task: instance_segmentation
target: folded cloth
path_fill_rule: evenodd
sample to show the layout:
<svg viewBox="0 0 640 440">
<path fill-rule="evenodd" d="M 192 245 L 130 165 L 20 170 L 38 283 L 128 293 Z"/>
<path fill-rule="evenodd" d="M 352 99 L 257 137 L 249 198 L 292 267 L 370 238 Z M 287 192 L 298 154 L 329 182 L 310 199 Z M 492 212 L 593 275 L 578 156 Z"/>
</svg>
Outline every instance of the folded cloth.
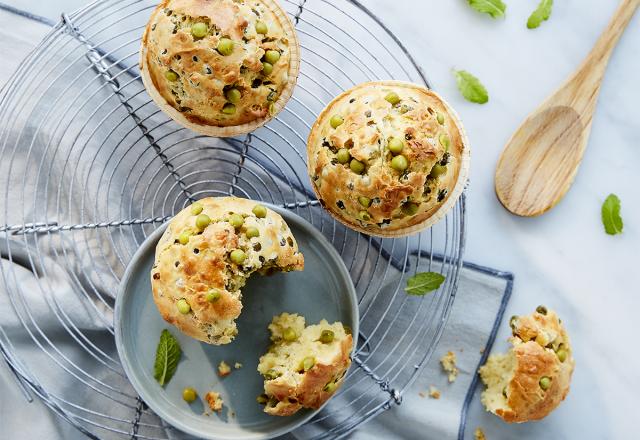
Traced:
<svg viewBox="0 0 640 440">
<path fill-rule="evenodd" d="M 26 379 L 17 382 L 7 363 L 0 362 L 0 392 L 16 398 L 0 400 L 0 424 L 6 437 L 69 438 L 84 436 L 61 419 L 50 415 L 62 408 L 72 422 L 103 438 L 119 438 L 136 434 L 152 438 L 184 436 L 169 428 L 140 402 L 120 368 L 114 346 L 109 314 L 118 277 L 124 269 L 123 256 L 131 255 L 143 234 L 141 228 L 118 232 L 95 229 L 78 235 L 74 232 L 33 235 L 0 235 L 1 272 L 5 279 L 0 284 L 0 344 L 7 349 L 1 353 Z M 411 387 L 402 391 L 402 402 L 362 426 L 351 437 L 456 439 L 468 390 L 472 387 L 481 353 L 491 342 L 494 322 L 499 318 L 510 291 L 510 275 L 470 265 L 461 270 L 456 300 L 440 343 L 426 368 Z M 127 130 L 133 129 L 131 136 L 140 136 L 135 126 L 119 126 L 118 131 L 99 133 L 94 138 L 103 145 L 90 143 L 91 148 L 74 159 L 83 164 L 78 173 L 87 176 L 83 192 L 60 196 L 73 200 L 54 220 L 64 224 L 80 219 L 82 223 L 135 217 L 142 218 L 168 214 L 148 211 L 146 206 L 133 206 L 133 212 L 124 212 L 116 193 L 103 198 L 94 218 L 78 207 L 91 206 L 95 190 L 100 188 L 102 175 L 88 172 L 85 166 L 89 157 L 96 160 L 91 164 L 99 169 L 112 166 L 111 155 L 134 161 L 149 161 L 151 170 L 162 167 L 154 152 L 141 142 L 124 151 L 107 139 L 126 136 Z M 8 50 L 0 79 L 3 83 L 25 55 L 50 29 L 42 24 L 0 11 L 0 33 Z M 57 127 L 50 127 L 52 137 L 40 132 L 41 142 L 24 146 L 23 153 L 33 146 L 33 155 L 19 154 L 12 158 L 14 169 L 19 160 L 34 160 L 40 148 L 52 139 L 61 153 L 51 156 L 50 180 L 59 179 L 61 188 L 72 188 L 59 162 L 65 153 L 76 154 L 72 144 Z M 459 375 L 454 383 L 449 383 L 437 360 L 448 351 L 456 352 Z M 20 223 L 25 216 L 38 220 L 47 207 L 35 202 L 28 206 L 29 212 L 8 212 L 2 223 Z M 296 438 L 307 438 L 328 428 L 322 421 L 317 421 L 295 431 Z M 398 284 L 401 273 L 395 265 L 389 265 L 384 289 Z M 25 176 L 12 173 L 10 188 L 20 188 L 25 180 L 35 179 L 36 173 Z M 362 389 L 356 386 L 336 396 L 336 401 L 363 396 Z M 192 151 L 211 147 L 212 139 L 191 139 Z M 422 396 L 432 384 L 440 390 L 441 398 L 437 400 Z M 198 163 L 184 159 L 183 176 L 198 169 Z M 123 191 L 128 191 L 128 176 L 115 173 L 114 180 L 121 179 Z M 392 347 L 382 345 L 374 354 L 383 359 Z M 363 321 L 362 332 L 366 335 L 376 319 Z M 12 206 L 24 206 L 19 196 L 9 191 L 9 200 L 17 200 Z M 400 328 L 408 328 L 402 321 L 406 316 L 401 313 L 396 322 Z M 41 194 L 55 189 L 39 186 L 34 193 Z M 102 88 L 98 100 L 110 95 L 108 88 Z M 13 142 L 21 142 L 9 133 L 6 138 Z M 0 175 L 7 170 L 7 163 L 0 165 Z M 34 401 L 29 404 L 19 389 Z M 370 264 L 365 255 L 359 262 Z M 38 423 L 24 423 L 25 417 Z M 61 80 L 59 86 L 67 87 L 66 81 Z M 96 76 L 90 69 L 85 75 Z M 27 130 L 34 128 L 24 121 Z M 81 296 L 90 291 L 91 298 Z M 364 385 L 378 387 L 370 381 Z M 147 225 L 147 232 L 155 226 Z"/>
</svg>

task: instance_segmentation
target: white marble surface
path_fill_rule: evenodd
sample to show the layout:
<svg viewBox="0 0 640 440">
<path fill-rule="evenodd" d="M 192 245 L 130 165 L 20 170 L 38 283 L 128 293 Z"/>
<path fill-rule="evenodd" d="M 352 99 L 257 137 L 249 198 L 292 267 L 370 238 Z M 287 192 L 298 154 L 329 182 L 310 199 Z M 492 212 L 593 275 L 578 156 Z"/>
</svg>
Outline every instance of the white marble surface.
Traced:
<svg viewBox="0 0 640 440">
<path fill-rule="evenodd" d="M 640 259 L 640 172 L 640 117 L 636 106 L 640 101 L 640 12 L 635 16 L 612 57 L 603 85 L 587 152 L 573 188 L 554 210 L 536 219 L 517 218 L 503 210 L 493 192 L 493 174 L 496 161 L 505 142 L 524 117 L 572 72 L 590 49 L 616 7 L 615 0 L 566 0 L 556 2 L 551 19 L 536 30 L 526 30 L 525 23 L 537 0 L 510 0 L 506 20 L 493 20 L 470 9 L 464 0 L 447 1 L 425 0 L 362 0 L 400 37 L 423 68 L 434 88 L 448 98 L 462 116 L 472 143 L 472 182 L 468 195 L 468 232 L 466 259 L 516 273 L 516 285 L 507 315 L 528 312 L 541 303 L 558 310 L 572 335 L 577 366 L 570 395 L 557 411 L 542 422 L 510 427 L 483 413 L 477 401 L 471 409 L 471 430 L 481 423 L 490 439 L 515 438 L 593 439 L 634 437 L 640 389 L 640 357 L 637 351 L 636 315 L 640 305 L 640 272 L 636 267 Z M 480 78 L 489 90 L 491 102 L 482 106 L 465 102 L 459 95 L 450 72 L 452 67 L 469 70 Z M 625 232 L 612 238 L 604 233 L 600 218 L 600 205 L 611 191 L 621 197 Z M 4 0 L 8 3 L 56 20 L 60 10 L 70 11 L 84 4 L 84 0 L 42 1 L 36 0 Z M 506 326 L 501 332 L 496 348 L 505 348 Z"/>
</svg>

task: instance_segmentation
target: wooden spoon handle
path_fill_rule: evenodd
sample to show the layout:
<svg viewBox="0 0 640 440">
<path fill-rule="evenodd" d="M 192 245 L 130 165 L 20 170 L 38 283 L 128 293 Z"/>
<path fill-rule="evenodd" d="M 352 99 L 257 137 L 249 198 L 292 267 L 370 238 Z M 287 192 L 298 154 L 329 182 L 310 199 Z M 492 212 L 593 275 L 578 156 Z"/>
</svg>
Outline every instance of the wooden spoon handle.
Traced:
<svg viewBox="0 0 640 440">
<path fill-rule="evenodd" d="M 603 75 L 610 56 L 620 37 L 624 31 L 634 14 L 640 4 L 640 0 L 622 0 L 605 30 L 601 35 L 589 55 L 585 60 L 578 71 L 589 70 L 600 79 Z"/>
</svg>

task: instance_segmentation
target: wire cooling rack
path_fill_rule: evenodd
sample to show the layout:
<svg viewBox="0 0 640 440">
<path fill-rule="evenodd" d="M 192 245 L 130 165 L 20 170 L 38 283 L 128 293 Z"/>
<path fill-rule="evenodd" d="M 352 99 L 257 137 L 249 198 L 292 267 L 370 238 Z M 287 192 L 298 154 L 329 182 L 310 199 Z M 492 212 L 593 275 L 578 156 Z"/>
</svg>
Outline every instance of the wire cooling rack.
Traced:
<svg viewBox="0 0 640 440">
<path fill-rule="evenodd" d="M 325 214 L 314 197 L 306 175 L 305 140 L 316 115 L 336 94 L 360 82 L 377 79 L 397 79 L 429 84 L 401 42 L 374 15 L 356 0 L 280 0 L 296 26 L 301 44 L 301 72 L 293 98 L 279 117 L 250 135 L 222 140 L 204 137 L 178 126 L 155 107 L 141 84 L 137 63 L 140 37 L 155 2 L 135 0 L 96 1 L 70 15 L 65 14 L 19 68 L 0 94 L 0 236 L 2 299 L 15 317 L 0 324 L 0 351 L 28 400 L 38 399 L 91 438 L 163 438 L 180 436 L 147 408 L 125 378 L 114 347 L 112 313 L 117 284 L 135 250 L 148 234 L 187 204 L 202 197 L 234 194 L 285 206 L 312 223 L 335 245 L 348 268 L 358 292 L 362 328 L 352 369 L 341 391 L 317 417 L 297 432 L 299 438 L 339 438 L 386 409 L 402 403 L 402 396 L 434 352 L 455 295 L 464 244 L 464 195 L 442 222 L 411 239 L 376 239 L 348 230 Z M 447 279 L 436 293 L 418 299 L 402 292 L 407 278 L 420 269 L 443 272 Z"/>
</svg>

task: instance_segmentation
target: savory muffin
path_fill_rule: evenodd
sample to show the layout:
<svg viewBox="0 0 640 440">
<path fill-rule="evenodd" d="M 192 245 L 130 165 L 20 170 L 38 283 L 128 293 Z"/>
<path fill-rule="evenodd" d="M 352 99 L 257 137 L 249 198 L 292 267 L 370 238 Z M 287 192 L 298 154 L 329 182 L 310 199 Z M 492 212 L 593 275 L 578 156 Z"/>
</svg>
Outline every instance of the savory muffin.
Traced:
<svg viewBox="0 0 640 440">
<path fill-rule="evenodd" d="M 283 313 L 273 318 L 269 328 L 273 343 L 266 354 L 260 358 L 258 370 L 265 378 L 264 389 L 266 393 L 258 397 L 258 402 L 265 405 L 264 411 L 271 415 L 287 416 L 295 413 L 301 408 L 318 408 L 331 397 L 341 385 L 351 361 L 350 356 L 353 345 L 352 334 L 339 322 L 330 324 L 324 319 L 316 325 L 305 326 L 305 318 L 296 314 Z"/>
<path fill-rule="evenodd" d="M 556 408 L 569 392 L 571 378 L 575 364 L 568 335 L 554 311 L 549 310 L 543 306 L 539 306 L 533 314 L 526 316 L 512 317 L 510 323 L 514 335 L 509 339 L 513 346 L 507 354 L 491 355 L 485 365 L 481 367 L 479 373 L 487 388 L 482 394 L 482 402 L 487 410 L 497 415 L 506 421 L 519 423 L 543 418 Z"/>
<path fill-rule="evenodd" d="M 276 271 L 303 270 L 304 259 L 288 226 L 279 214 L 254 201 L 234 197 L 202 198 L 181 211 L 170 221 L 166 230 L 157 244 L 154 264 L 151 271 L 151 285 L 155 302 L 162 317 L 186 334 L 207 343 L 217 345 L 230 343 L 237 333 L 235 321 L 241 311 L 241 289 L 250 275 L 255 272 L 266 274 Z"/>
<path fill-rule="evenodd" d="M 282 109 L 292 94 L 299 70 L 299 46 L 295 30 L 285 12 L 275 0 L 162 0 L 152 14 L 142 39 L 140 69 L 146 89 L 155 102 L 176 121 L 200 133 L 215 136 L 228 136 L 251 131 L 264 123 Z"/>
<path fill-rule="evenodd" d="M 314 191 L 323 206 L 338 220 L 350 228 L 372 235 L 387 237 L 405 236 L 430 226 L 447 213 L 461 194 L 467 179 L 470 151 L 464 130 L 455 113 L 441 97 L 422 86 L 396 81 L 366 82 L 339 95 L 321 113 L 311 130 L 308 140 L 308 170 Z"/>
</svg>

